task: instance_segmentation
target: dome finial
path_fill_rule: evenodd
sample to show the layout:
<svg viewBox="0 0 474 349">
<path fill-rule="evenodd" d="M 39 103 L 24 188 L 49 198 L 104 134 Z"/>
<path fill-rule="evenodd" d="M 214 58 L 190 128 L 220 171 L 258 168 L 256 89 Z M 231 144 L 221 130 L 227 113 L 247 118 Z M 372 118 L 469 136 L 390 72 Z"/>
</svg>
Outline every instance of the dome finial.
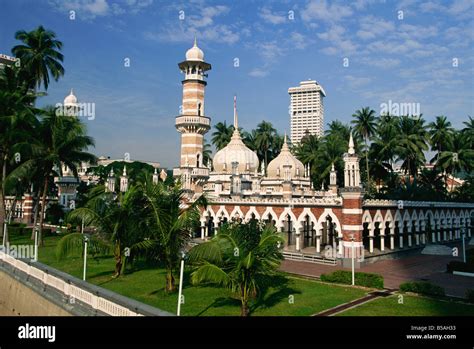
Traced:
<svg viewBox="0 0 474 349">
<path fill-rule="evenodd" d="M 195 33 L 194 38 L 194 47 L 197 47 L 197 36 Z"/>
<path fill-rule="evenodd" d="M 71 95 L 75 94 L 73 92 L 73 88 L 71 88 L 70 95 Z"/>
<path fill-rule="evenodd" d="M 236 95 L 234 95 L 234 129 L 238 131 L 238 119 L 236 103 Z"/>
<path fill-rule="evenodd" d="M 351 129 L 350 134 L 349 145 L 348 154 L 355 154 L 354 143 L 352 134 L 352 130 Z"/>
</svg>

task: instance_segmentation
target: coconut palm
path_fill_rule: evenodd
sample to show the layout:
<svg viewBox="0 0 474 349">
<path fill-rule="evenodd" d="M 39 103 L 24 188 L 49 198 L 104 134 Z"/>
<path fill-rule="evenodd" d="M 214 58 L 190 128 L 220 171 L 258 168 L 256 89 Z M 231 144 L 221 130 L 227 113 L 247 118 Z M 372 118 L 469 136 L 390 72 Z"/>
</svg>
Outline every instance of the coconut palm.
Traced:
<svg viewBox="0 0 474 349">
<path fill-rule="evenodd" d="M 215 146 L 217 150 L 219 150 L 223 148 L 230 142 L 233 132 L 234 128 L 232 125 L 228 126 L 227 125 L 225 121 L 224 122 L 220 122 L 214 125 L 214 129 L 217 130 L 212 133 L 211 143 Z"/>
<path fill-rule="evenodd" d="M 474 170 L 474 149 L 471 148 L 469 143 L 466 138 L 461 136 L 460 132 L 456 132 L 454 135 L 451 147 L 447 150 L 441 152 L 437 162 L 437 166 L 453 176 L 456 176 L 459 172 L 464 171 L 468 173 Z M 451 192 L 453 191 L 454 180 L 451 186 Z"/>
<path fill-rule="evenodd" d="M 228 288 L 237 295 L 241 302 L 241 316 L 248 316 L 250 312 L 249 307 L 249 301 L 261 294 L 269 277 L 275 275 L 282 259 L 281 246 L 283 246 L 284 239 L 276 233 L 273 227 L 263 225 L 255 221 L 244 224 L 238 222 L 227 224 L 220 228 L 219 233 L 209 241 L 194 247 L 189 254 L 190 263 L 196 267 L 191 276 L 192 284 L 213 283 Z"/>
<path fill-rule="evenodd" d="M 42 230 L 44 219 L 44 212 L 46 208 L 46 197 L 48 192 L 49 184 L 54 176 L 58 174 L 53 169 L 59 169 L 59 175 L 61 175 L 63 165 L 66 165 L 73 173 L 77 178 L 77 167 L 81 162 L 96 163 L 96 157 L 86 151 L 89 147 L 94 145 L 94 140 L 90 137 L 86 135 L 85 125 L 76 118 L 59 114 L 53 107 L 47 107 L 41 115 L 42 119 L 37 130 L 35 140 L 31 145 L 31 150 L 36 167 L 40 169 L 43 183 L 41 190 L 41 205 L 39 231 L 39 241 L 42 241 Z"/>
<path fill-rule="evenodd" d="M 66 221 L 93 227 L 97 231 L 97 235 L 93 237 L 95 242 L 99 245 L 108 246 L 109 250 L 113 251 L 115 262 L 114 277 L 118 277 L 122 274 L 127 256 L 126 249 L 133 251 L 136 246 L 145 239 L 144 232 L 144 224 L 139 212 L 140 203 L 142 203 L 140 193 L 135 186 L 130 186 L 127 191 L 116 196 L 115 193 L 106 192 L 104 186 L 99 186 L 92 189 L 89 195 L 89 199 L 84 207 L 78 208 L 70 212 Z M 74 250 L 73 247 L 80 248 L 82 239 L 75 235 L 63 237 L 65 241 L 58 244 L 57 254 L 59 257 L 67 255 L 69 250 Z"/>
<path fill-rule="evenodd" d="M 64 57 L 60 51 L 63 45 L 62 42 L 56 39 L 56 34 L 50 30 L 46 30 L 43 26 L 39 26 L 37 29 L 27 32 L 24 30 L 17 31 L 14 38 L 23 42 L 12 49 L 14 56 L 20 59 L 21 67 L 29 76 L 33 78 L 30 88 L 39 88 L 42 84 L 47 91 L 50 81 L 50 75 L 56 82 L 64 73 L 64 69 L 61 63 Z"/>
<path fill-rule="evenodd" d="M 212 151 L 211 150 L 211 145 L 206 141 L 208 140 L 204 140 L 203 149 L 203 165 L 208 165 L 211 160 Z"/>
<path fill-rule="evenodd" d="M 166 284 L 165 288 L 166 292 L 171 292 L 175 290 L 175 283 L 174 274 L 178 268 L 182 252 L 191 236 L 193 229 L 199 221 L 200 215 L 199 208 L 207 204 L 203 196 L 192 202 L 186 201 L 186 193 L 179 184 L 173 185 L 168 185 L 162 182 L 155 184 L 150 181 L 146 181 L 139 184 L 139 188 L 143 196 L 143 206 L 140 213 L 146 235 L 151 239 L 142 247 L 147 247 L 154 250 L 159 260 L 163 263 L 166 270 Z"/>
<path fill-rule="evenodd" d="M 268 161 L 269 151 L 272 147 L 272 143 L 276 134 L 276 130 L 271 123 L 266 121 L 263 121 L 257 125 L 255 143 L 258 150 L 264 154 L 265 165 L 268 165 Z"/>
<path fill-rule="evenodd" d="M 367 182 L 367 188 L 370 188 L 370 184 L 369 163 L 368 157 L 369 149 L 368 142 L 375 132 L 376 122 L 375 111 L 369 108 L 370 107 L 366 107 L 356 111 L 352 116 L 356 119 L 351 121 L 354 126 L 354 132 L 364 139 L 365 146 L 365 150 Z"/>
<path fill-rule="evenodd" d="M 402 160 L 402 168 L 405 172 L 415 177 L 416 177 L 418 169 L 425 163 L 425 158 L 424 151 L 428 151 L 426 127 L 424 125 L 424 121 L 421 117 L 415 118 L 408 116 L 403 116 L 399 118 L 399 133 L 396 138 L 395 146 L 395 150 L 398 160 Z"/>
<path fill-rule="evenodd" d="M 451 126 L 451 122 L 449 122 L 445 116 L 437 116 L 435 122 L 431 122 L 428 126 L 429 130 L 430 142 L 432 150 L 437 151 L 436 155 L 431 161 L 432 163 L 436 162 L 440 155 L 442 151 L 449 149 L 452 141 L 454 130 Z"/>
<path fill-rule="evenodd" d="M 462 134 L 466 139 L 471 148 L 474 148 L 474 118 L 473 118 L 470 116 L 469 115 L 469 120 L 462 123 L 466 126 L 466 127 L 462 129 Z"/>
</svg>

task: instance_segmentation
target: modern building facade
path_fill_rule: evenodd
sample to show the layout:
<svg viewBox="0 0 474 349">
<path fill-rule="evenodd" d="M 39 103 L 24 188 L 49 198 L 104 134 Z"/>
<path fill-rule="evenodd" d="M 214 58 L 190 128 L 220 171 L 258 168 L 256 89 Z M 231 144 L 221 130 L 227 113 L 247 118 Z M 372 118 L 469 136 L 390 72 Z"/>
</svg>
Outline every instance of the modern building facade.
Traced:
<svg viewBox="0 0 474 349">
<path fill-rule="evenodd" d="M 292 144 L 296 144 L 300 142 L 304 135 L 308 133 L 319 137 L 323 136 L 324 114 L 324 106 L 323 99 L 326 95 L 323 87 L 313 80 L 309 80 L 305 81 L 302 81 L 298 87 L 292 87 L 287 90 L 290 95 L 290 109 L 291 135 L 290 137 Z"/>
</svg>

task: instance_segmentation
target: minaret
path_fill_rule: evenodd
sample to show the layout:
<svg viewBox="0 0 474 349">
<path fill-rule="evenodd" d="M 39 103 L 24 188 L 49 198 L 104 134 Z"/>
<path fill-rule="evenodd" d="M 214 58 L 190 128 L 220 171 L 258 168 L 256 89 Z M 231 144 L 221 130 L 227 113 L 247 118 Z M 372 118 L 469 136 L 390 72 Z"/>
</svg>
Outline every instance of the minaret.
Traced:
<svg viewBox="0 0 474 349">
<path fill-rule="evenodd" d="M 153 173 L 152 180 L 153 184 L 157 185 L 156 184 L 158 183 L 159 177 L 157 172 L 157 168 L 154 169 L 154 175 Z"/>
<path fill-rule="evenodd" d="M 356 267 L 360 267 L 360 261 L 363 260 L 364 247 L 362 237 L 363 197 L 363 191 L 360 184 L 359 157 L 355 152 L 353 136 L 351 131 L 350 135 L 347 153 L 343 154 L 344 166 L 344 187 L 339 190 L 343 200 L 343 204 L 342 211 L 343 215 L 342 220 L 342 230 L 343 236 L 342 247 L 343 266 L 350 268 L 352 248 L 354 245 L 355 256 L 359 262 L 356 262 Z"/>
<path fill-rule="evenodd" d="M 330 173 L 330 183 L 329 187 L 330 191 L 334 194 L 337 194 L 337 175 L 334 164 L 333 162 L 332 165 Z"/>
<path fill-rule="evenodd" d="M 115 178 L 113 170 L 113 168 L 111 168 L 109 175 L 107 179 L 107 181 L 105 189 L 106 192 L 114 192 L 115 190 Z"/>
<path fill-rule="evenodd" d="M 186 182 L 182 179 L 185 189 L 196 192 L 202 192 L 202 181 L 207 179 L 209 172 L 207 167 L 203 164 L 203 136 L 210 128 L 210 118 L 205 116 L 204 107 L 204 96 L 207 76 L 206 71 L 211 70 L 211 64 L 204 62 L 204 53 L 197 45 L 196 38 L 193 47 L 186 52 L 186 60 L 178 64 L 181 71 L 184 75 L 183 86 L 182 110 L 181 115 L 176 117 L 175 125 L 177 129 L 181 134 L 181 144 L 180 167 L 173 172 L 176 177 L 188 177 Z"/>
<path fill-rule="evenodd" d="M 123 173 L 121 177 L 120 178 L 120 191 L 122 192 L 126 192 L 128 189 L 128 178 L 126 170 L 126 166 L 124 166 L 123 171 Z"/>
</svg>

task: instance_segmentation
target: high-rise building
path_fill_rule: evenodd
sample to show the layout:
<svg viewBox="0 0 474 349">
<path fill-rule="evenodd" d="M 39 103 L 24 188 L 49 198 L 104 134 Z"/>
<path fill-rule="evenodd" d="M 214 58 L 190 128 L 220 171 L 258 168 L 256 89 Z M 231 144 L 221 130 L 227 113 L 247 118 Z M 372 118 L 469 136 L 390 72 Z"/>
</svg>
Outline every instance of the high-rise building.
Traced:
<svg viewBox="0 0 474 349">
<path fill-rule="evenodd" d="M 324 109 L 323 104 L 323 99 L 326 95 L 323 87 L 313 80 L 301 81 L 300 86 L 289 88 L 288 93 L 290 94 L 291 102 L 290 108 L 291 120 L 291 134 L 290 138 L 292 143 L 295 144 L 299 143 L 306 133 L 316 135 L 319 137 L 323 136 Z"/>
</svg>

